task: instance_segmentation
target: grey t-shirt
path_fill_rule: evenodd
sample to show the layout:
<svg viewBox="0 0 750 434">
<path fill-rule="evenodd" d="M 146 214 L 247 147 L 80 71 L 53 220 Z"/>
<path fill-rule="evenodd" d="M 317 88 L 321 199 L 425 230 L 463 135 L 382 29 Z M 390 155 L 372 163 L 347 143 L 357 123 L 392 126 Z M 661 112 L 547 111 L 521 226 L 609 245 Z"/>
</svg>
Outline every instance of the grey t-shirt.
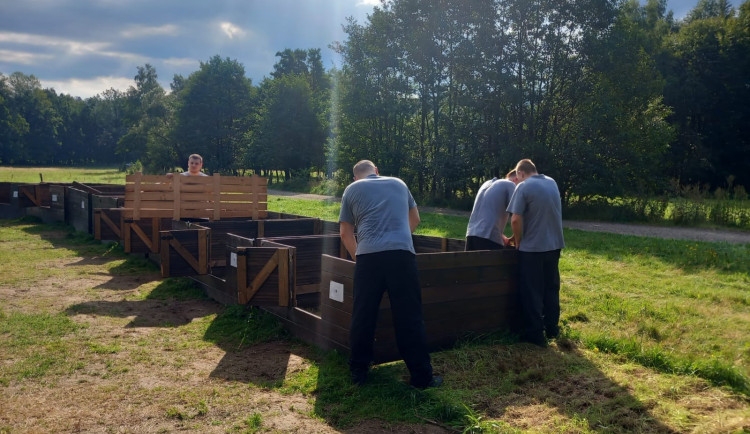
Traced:
<svg viewBox="0 0 750 434">
<path fill-rule="evenodd" d="M 408 215 L 411 208 L 417 205 L 405 183 L 399 178 L 371 175 L 365 178 L 355 181 L 346 188 L 342 197 L 339 221 L 349 223 L 355 226 L 357 237 L 357 248 L 356 255 L 366 254 L 392 250 L 404 250 L 415 253 L 412 241 Z"/>
<path fill-rule="evenodd" d="M 181 175 L 186 176 L 192 176 L 189 171 L 184 171 L 186 172 L 182 172 Z M 199 175 L 194 175 L 197 176 L 208 176 L 208 175 L 202 172 L 199 172 Z"/>
<path fill-rule="evenodd" d="M 474 236 L 488 239 L 498 244 L 503 244 L 502 237 L 504 227 L 500 227 L 503 216 L 508 216 L 506 209 L 516 186 L 511 180 L 494 178 L 485 182 L 480 188 L 477 194 L 467 228 L 466 236 Z"/>
<path fill-rule="evenodd" d="M 556 183 L 553 178 L 538 174 L 528 178 L 517 186 L 507 209 L 508 212 L 521 215 L 523 219 L 522 236 L 519 250 L 527 252 L 545 252 L 564 248 L 560 194 Z"/>
</svg>

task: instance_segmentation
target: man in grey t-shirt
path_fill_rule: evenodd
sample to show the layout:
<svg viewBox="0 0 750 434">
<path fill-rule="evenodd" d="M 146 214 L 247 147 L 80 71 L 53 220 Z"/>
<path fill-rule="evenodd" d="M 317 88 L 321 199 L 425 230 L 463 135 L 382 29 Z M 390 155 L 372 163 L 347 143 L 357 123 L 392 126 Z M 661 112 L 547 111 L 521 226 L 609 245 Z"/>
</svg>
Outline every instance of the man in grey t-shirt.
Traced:
<svg viewBox="0 0 750 434">
<path fill-rule="evenodd" d="M 507 223 L 509 215 L 506 210 L 516 185 L 516 178 L 515 169 L 507 174 L 505 179 L 494 178 L 483 183 L 477 194 L 467 227 L 465 251 L 478 250 L 495 250 L 502 249 L 510 241 L 503 233 Z"/>
<path fill-rule="evenodd" d="M 416 203 L 404 182 L 398 178 L 379 176 L 377 167 L 369 160 L 362 160 L 354 166 L 354 182 L 347 187 L 343 193 L 339 220 L 341 239 L 350 255 L 356 261 L 354 277 L 354 299 L 350 332 L 351 355 L 349 360 L 352 381 L 359 385 L 364 384 L 373 358 L 373 345 L 379 307 L 384 291 L 388 292 L 398 349 L 411 375 L 411 384 L 417 388 L 436 387 L 442 383 L 442 378 L 433 375 L 422 314 L 421 290 L 411 234 L 420 222 Z"/>
<path fill-rule="evenodd" d="M 556 338 L 560 332 L 558 324 L 560 315 L 559 296 L 560 285 L 559 266 L 560 251 L 564 246 L 560 194 L 556 183 L 552 178 L 538 173 L 536 167 L 530 159 L 523 159 L 516 165 L 516 172 L 519 182 L 511 199 L 507 211 L 513 214 L 511 218 L 511 226 L 516 247 L 519 251 L 519 293 L 524 323 L 521 335 L 522 340 L 542 346 L 546 345 L 545 332 L 547 338 Z"/>
</svg>

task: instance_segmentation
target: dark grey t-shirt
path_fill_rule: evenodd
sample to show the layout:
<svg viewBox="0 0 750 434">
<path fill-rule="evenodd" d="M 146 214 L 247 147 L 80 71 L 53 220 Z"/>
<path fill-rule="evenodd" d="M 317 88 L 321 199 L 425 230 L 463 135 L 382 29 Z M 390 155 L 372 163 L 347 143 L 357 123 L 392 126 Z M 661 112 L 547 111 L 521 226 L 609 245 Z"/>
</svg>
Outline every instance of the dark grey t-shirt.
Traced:
<svg viewBox="0 0 750 434">
<path fill-rule="evenodd" d="M 528 178 L 517 186 L 507 209 L 508 212 L 521 215 L 523 218 L 522 237 L 519 250 L 527 252 L 545 252 L 564 248 L 560 194 L 556 182 L 552 178 L 539 174 Z"/>
<path fill-rule="evenodd" d="M 339 221 L 349 223 L 355 226 L 357 235 L 357 248 L 356 255 L 392 250 L 404 250 L 415 253 L 412 241 L 408 215 L 410 209 L 417 205 L 405 183 L 397 178 L 371 175 L 366 178 L 353 182 L 345 190 L 342 197 Z"/>
<path fill-rule="evenodd" d="M 466 236 L 474 236 L 488 239 L 498 244 L 503 244 L 502 237 L 504 227 L 500 227 L 502 217 L 507 215 L 506 209 L 509 203 L 515 188 L 515 184 L 511 180 L 494 178 L 485 182 L 480 188 L 477 194 L 467 228 Z"/>
</svg>

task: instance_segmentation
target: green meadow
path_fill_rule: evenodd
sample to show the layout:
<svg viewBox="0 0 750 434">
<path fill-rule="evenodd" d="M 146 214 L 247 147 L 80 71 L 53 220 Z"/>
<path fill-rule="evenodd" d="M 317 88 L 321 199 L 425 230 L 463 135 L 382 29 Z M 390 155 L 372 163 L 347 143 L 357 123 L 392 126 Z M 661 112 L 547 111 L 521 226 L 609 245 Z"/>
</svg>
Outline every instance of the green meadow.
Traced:
<svg viewBox="0 0 750 434">
<path fill-rule="evenodd" d="M 192 386 L 176 381 L 148 391 L 149 399 L 162 409 L 157 418 L 172 429 L 206 430 L 219 427 L 226 432 L 273 432 L 272 420 L 279 415 L 262 405 L 237 412 L 227 411 L 228 402 L 260 393 L 301 398 L 311 406 L 299 412 L 336 430 L 358 429 L 375 420 L 397 430 L 423 424 L 457 432 L 742 432 L 750 429 L 750 245 L 671 240 L 565 230 L 566 247 L 560 260 L 563 335 L 544 350 L 519 343 L 514 336 L 502 333 L 467 337 L 457 348 L 432 354 L 435 370 L 446 378 L 444 387 L 420 392 L 406 386 L 407 371 L 400 361 L 375 367 L 370 383 L 359 389 L 348 382 L 346 358 L 335 352 L 322 352 L 288 336 L 272 317 L 256 309 L 217 306 L 187 279 L 158 279 L 156 266 L 140 257 L 124 255 L 119 245 L 102 245 L 63 226 L 16 220 L 0 222 L 0 341 L 0 401 L 2 408 L 13 403 L 5 392 L 23 393 L 41 385 L 49 389 L 70 387 L 64 378 L 88 372 L 98 365 L 101 372 L 86 382 L 108 381 L 101 399 L 111 405 L 140 391 L 137 375 L 146 367 L 167 378 L 190 366 L 192 357 L 217 347 L 230 354 L 243 354 L 274 342 L 303 357 L 302 367 L 272 378 L 255 377 L 241 381 L 217 381 Z M 189 322 L 162 324 L 159 333 L 144 334 L 133 341 L 112 337 L 120 332 L 99 332 L 103 322 L 109 328 L 124 327 L 122 307 L 141 303 L 163 303 L 164 308 L 181 303 L 211 304 L 209 312 Z M 8 296 L 8 288 L 33 288 L 99 274 L 126 281 L 146 275 L 153 276 L 123 292 L 116 307 L 93 301 L 109 296 L 113 288 L 96 285 L 69 288 L 80 300 L 55 308 L 43 299 L 29 298 L 22 303 Z M 270 196 L 269 210 L 337 220 L 339 203 Z M 423 213 L 419 234 L 457 238 L 464 236 L 467 218 Z M 0 418 L 0 432 L 22 431 Z M 67 261 L 79 266 L 48 266 Z"/>
</svg>

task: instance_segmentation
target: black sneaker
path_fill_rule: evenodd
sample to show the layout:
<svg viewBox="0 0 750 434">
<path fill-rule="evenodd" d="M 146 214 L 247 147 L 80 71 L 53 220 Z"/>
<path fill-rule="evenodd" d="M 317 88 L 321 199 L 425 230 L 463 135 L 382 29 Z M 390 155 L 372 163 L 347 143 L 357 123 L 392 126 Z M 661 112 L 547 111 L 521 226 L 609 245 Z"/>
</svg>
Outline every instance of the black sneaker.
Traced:
<svg viewBox="0 0 750 434">
<path fill-rule="evenodd" d="M 427 385 L 421 386 L 416 385 L 412 384 L 412 386 L 418 389 L 424 390 L 424 389 L 440 387 L 443 383 L 443 378 L 440 376 L 433 376 L 431 380 Z"/>
</svg>

